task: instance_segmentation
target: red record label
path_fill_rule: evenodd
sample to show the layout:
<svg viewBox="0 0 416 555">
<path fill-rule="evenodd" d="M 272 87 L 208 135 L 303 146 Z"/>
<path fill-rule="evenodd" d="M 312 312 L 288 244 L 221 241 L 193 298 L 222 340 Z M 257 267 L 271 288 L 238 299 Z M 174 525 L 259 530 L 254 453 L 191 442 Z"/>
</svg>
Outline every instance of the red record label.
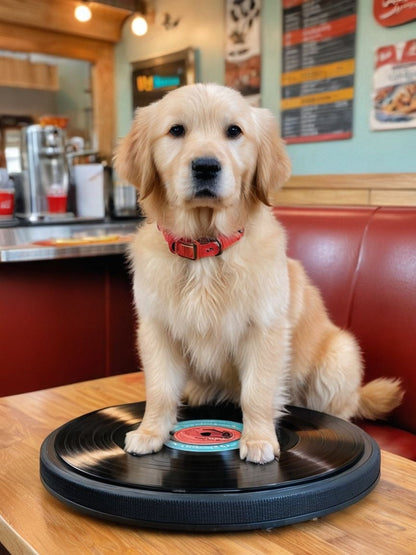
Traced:
<svg viewBox="0 0 416 555">
<path fill-rule="evenodd" d="M 206 425 L 208 426 L 199 425 L 178 430 L 174 433 L 173 437 L 176 441 L 192 445 L 215 445 L 227 443 L 234 441 L 239 440 L 241 436 L 241 431 L 230 428 L 219 426 L 214 426 Z"/>
</svg>

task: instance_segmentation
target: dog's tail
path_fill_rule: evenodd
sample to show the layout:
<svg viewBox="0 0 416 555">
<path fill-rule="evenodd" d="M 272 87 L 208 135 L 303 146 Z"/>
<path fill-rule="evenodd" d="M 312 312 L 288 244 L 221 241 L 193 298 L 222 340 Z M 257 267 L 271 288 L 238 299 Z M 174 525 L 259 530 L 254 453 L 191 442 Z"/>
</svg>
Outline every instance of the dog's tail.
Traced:
<svg viewBox="0 0 416 555">
<path fill-rule="evenodd" d="M 360 394 L 360 399 L 357 413 L 356 414 L 357 417 L 372 420 L 385 419 L 388 414 L 401 403 L 404 393 L 399 379 L 380 378 L 372 381 L 361 387 Z"/>
</svg>

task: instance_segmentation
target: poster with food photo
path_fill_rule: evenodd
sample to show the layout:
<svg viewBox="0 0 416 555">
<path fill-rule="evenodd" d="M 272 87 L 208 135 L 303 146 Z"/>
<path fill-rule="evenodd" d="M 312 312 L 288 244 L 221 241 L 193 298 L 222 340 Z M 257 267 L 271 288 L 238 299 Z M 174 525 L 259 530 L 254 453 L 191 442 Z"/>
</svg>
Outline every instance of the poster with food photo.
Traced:
<svg viewBox="0 0 416 555">
<path fill-rule="evenodd" d="M 383 130 L 416 127 L 416 39 L 382 47 L 376 49 L 376 59 L 375 63 L 372 108 L 370 119 L 370 126 L 372 130 Z"/>
</svg>

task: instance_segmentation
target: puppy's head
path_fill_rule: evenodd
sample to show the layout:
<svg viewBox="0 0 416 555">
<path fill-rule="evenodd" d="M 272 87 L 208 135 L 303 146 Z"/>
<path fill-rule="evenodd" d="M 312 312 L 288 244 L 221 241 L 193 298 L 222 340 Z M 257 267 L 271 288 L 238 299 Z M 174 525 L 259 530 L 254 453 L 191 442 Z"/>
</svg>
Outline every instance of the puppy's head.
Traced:
<svg viewBox="0 0 416 555">
<path fill-rule="evenodd" d="M 137 110 L 130 132 L 121 142 L 116 153 L 116 169 L 120 176 L 133 184 L 139 189 L 141 202 L 148 215 L 159 216 L 151 213 L 163 206 L 177 210 L 209 207 L 215 211 L 237 206 L 241 203 L 268 202 L 268 194 L 283 185 L 290 173 L 290 164 L 274 118 L 268 110 L 251 107 L 239 93 L 226 87 L 197 84 L 183 87 L 171 92 L 158 102 Z"/>
</svg>

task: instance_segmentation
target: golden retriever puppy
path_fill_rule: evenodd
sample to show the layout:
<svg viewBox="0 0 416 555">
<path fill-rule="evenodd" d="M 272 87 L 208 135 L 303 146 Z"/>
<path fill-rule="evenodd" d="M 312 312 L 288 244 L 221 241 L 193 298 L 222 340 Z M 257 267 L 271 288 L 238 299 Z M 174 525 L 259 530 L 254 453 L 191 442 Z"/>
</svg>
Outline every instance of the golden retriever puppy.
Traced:
<svg viewBox="0 0 416 555">
<path fill-rule="evenodd" d="M 356 415 L 377 418 L 392 410 L 401 400 L 400 386 L 395 382 L 380 379 L 361 388 L 362 368 L 359 348 L 350 334 L 338 328 L 329 320 L 319 293 L 308 279 L 300 264 L 287 258 L 285 232 L 273 216 L 268 203 L 268 193 L 281 187 L 289 176 L 290 164 L 272 114 L 268 110 L 251 107 L 238 92 L 221 86 L 197 84 L 183 87 L 168 94 L 159 102 L 137 110 L 131 130 L 118 147 L 116 158 L 116 172 L 139 189 L 141 205 L 147 218 L 132 244 L 131 255 L 134 271 L 134 297 L 139 320 L 138 343 L 146 381 L 146 408 L 141 426 L 126 435 L 125 450 L 140 455 L 160 450 L 176 421 L 178 405 L 185 400 L 191 404 L 213 403 L 227 399 L 242 405 L 243 431 L 240 443 L 240 457 L 256 463 L 266 463 L 279 456 L 279 445 L 275 431 L 275 422 L 288 402 L 333 414 L 347 419 Z"/>
</svg>

